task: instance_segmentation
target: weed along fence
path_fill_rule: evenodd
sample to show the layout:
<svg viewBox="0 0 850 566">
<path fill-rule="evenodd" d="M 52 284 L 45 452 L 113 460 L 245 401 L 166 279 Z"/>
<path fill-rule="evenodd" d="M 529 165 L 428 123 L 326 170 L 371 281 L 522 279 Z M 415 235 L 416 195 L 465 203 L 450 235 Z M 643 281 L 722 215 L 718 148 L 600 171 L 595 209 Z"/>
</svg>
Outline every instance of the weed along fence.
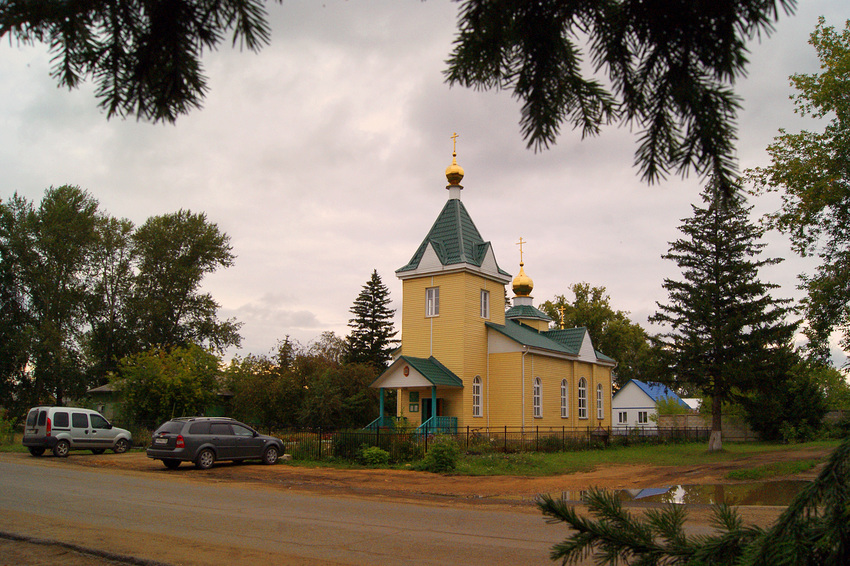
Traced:
<svg viewBox="0 0 850 566">
<path fill-rule="evenodd" d="M 346 431 L 298 430 L 271 431 L 284 441 L 287 453 L 295 459 L 319 460 L 332 459 L 356 460 L 359 451 L 366 447 L 376 446 L 388 452 L 392 461 L 399 462 L 421 459 L 434 442 L 444 438 L 451 438 L 466 452 L 470 454 L 567 451 L 630 445 L 639 443 L 648 444 L 688 441 L 707 441 L 710 431 L 704 428 L 660 428 L 524 427 L 480 428 L 468 427 L 453 434 L 427 434 L 417 431 L 403 431 L 390 428 L 380 428 Z"/>
</svg>

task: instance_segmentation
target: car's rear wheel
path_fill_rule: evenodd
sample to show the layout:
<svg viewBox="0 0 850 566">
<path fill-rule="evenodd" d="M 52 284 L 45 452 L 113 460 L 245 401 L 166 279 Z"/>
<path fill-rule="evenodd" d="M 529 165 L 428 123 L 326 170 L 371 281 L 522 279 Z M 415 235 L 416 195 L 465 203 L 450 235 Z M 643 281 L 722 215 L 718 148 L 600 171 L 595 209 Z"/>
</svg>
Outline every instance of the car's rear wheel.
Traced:
<svg viewBox="0 0 850 566">
<path fill-rule="evenodd" d="M 278 459 L 279 454 L 276 446 L 269 446 L 264 450 L 262 460 L 264 464 L 270 465 L 275 464 Z"/>
<path fill-rule="evenodd" d="M 67 457 L 69 453 L 70 449 L 70 443 L 66 440 L 59 440 L 52 450 L 55 457 Z"/>
<path fill-rule="evenodd" d="M 163 459 L 162 461 L 166 468 L 173 470 L 178 468 L 181 464 L 181 460 L 171 459 Z"/>
<path fill-rule="evenodd" d="M 117 441 L 113 448 L 114 453 L 119 454 L 126 452 L 130 448 L 130 444 L 128 440 L 122 438 Z"/>
<path fill-rule="evenodd" d="M 207 448 L 202 450 L 198 455 L 195 462 L 197 468 L 204 470 L 208 469 L 212 466 L 215 461 L 215 455 L 212 450 Z"/>
<path fill-rule="evenodd" d="M 105 451 L 105 449 L 99 448 L 97 449 L 91 449 L 91 452 L 96 455 L 99 455 L 104 453 Z"/>
<path fill-rule="evenodd" d="M 45 453 L 45 448 L 41 447 L 32 447 L 28 449 L 32 456 L 37 456 L 35 457 L 41 456 Z"/>
</svg>

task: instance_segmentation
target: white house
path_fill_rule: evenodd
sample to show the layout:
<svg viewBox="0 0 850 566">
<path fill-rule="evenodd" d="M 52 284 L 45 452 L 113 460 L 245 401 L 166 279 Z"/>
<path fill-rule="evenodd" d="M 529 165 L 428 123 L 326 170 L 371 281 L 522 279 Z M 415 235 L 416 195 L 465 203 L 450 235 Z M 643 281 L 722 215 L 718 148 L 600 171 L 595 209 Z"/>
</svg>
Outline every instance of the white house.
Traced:
<svg viewBox="0 0 850 566">
<path fill-rule="evenodd" d="M 616 392 L 612 401 L 612 425 L 613 429 L 622 428 L 657 428 L 657 421 L 651 416 L 657 414 L 656 405 L 657 400 L 667 397 L 672 398 L 685 407 L 689 407 L 679 396 L 665 385 L 657 383 L 646 383 L 633 379 Z"/>
</svg>

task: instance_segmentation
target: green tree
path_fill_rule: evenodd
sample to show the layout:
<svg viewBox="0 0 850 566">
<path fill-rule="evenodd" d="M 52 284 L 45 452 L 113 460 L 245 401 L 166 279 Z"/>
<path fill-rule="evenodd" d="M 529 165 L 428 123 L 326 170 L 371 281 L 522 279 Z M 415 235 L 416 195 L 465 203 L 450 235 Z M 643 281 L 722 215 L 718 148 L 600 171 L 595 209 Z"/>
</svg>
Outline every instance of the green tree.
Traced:
<svg viewBox="0 0 850 566">
<path fill-rule="evenodd" d="M 207 293 L 200 293 L 199 289 L 205 275 L 214 272 L 219 268 L 232 266 L 234 259 L 229 236 L 219 230 L 216 224 L 208 222 L 205 214 L 181 210 L 175 213 L 152 217 L 136 230 L 132 237 L 138 261 L 138 271 L 130 306 L 131 316 L 141 349 L 177 346 L 198 343 L 220 352 L 231 346 L 239 346 L 241 338 L 238 332 L 241 324 L 232 319 L 220 321 L 216 315 L 220 305 Z"/>
<path fill-rule="evenodd" d="M 98 202 L 84 190 L 74 186 L 65 185 L 48 189 L 38 207 L 16 194 L 4 207 L 2 236 L 5 260 L 13 269 L 15 302 L 10 309 L 23 308 L 26 312 L 26 326 L 22 328 L 32 375 L 31 383 L 21 389 L 29 388 L 30 401 L 62 403 L 85 392 L 87 386 L 81 350 L 81 340 L 85 318 L 84 306 L 90 293 L 87 275 L 96 240 L 95 226 L 98 218 Z"/>
<path fill-rule="evenodd" d="M 795 566 L 802 565 L 835 566 L 850 564 L 850 492 L 847 487 L 850 476 L 850 436 L 835 450 L 816 480 L 803 489 L 772 526 L 766 529 L 757 526 L 745 525 L 735 509 L 722 505 L 714 507 L 716 532 L 710 535 L 688 536 L 684 528 L 687 512 L 685 506 L 672 505 L 660 510 L 649 510 L 640 518 L 625 510 L 613 494 L 593 488 L 585 498 L 592 518 L 579 513 L 564 502 L 547 495 L 539 498 L 538 506 L 551 522 L 565 522 L 573 532 L 564 540 L 551 548 L 550 558 L 563 564 L 573 564 L 591 555 L 597 564 L 631 564 L 697 566 L 713 565 L 760 566 Z"/>
<path fill-rule="evenodd" d="M 757 192 L 782 192 L 782 207 L 767 217 L 769 226 L 791 236 L 793 249 L 802 256 L 817 254 L 821 261 L 814 275 L 801 277 L 808 296 L 804 304 L 812 351 L 824 361 L 829 357 L 828 338 L 836 328 L 842 333 L 841 347 L 850 352 L 850 264 L 848 260 L 850 212 L 850 98 L 847 94 L 850 83 L 850 19 L 840 34 L 821 17 L 809 43 L 815 47 L 821 63 L 821 72 L 809 75 L 797 73 L 791 77 L 791 83 L 798 92 L 792 96 L 797 114 L 828 122 L 822 132 L 786 133 L 784 129 L 767 149 L 771 157 L 771 166 L 748 171 L 748 177 L 754 183 Z"/>
<path fill-rule="evenodd" d="M 592 286 L 583 282 L 569 286 L 574 295 L 574 300 L 570 301 L 563 295 L 557 295 L 554 300 L 544 302 L 540 308 L 554 320 L 561 320 L 561 309 L 563 309 L 563 323 L 566 328 L 579 327 L 586 327 L 596 349 L 617 360 L 617 367 L 614 374 L 615 383 L 620 387 L 632 379 L 646 379 L 654 374 L 654 359 L 656 355 L 651 346 L 646 331 L 639 325 L 631 322 L 628 312 L 613 309 L 605 287 Z"/>
<path fill-rule="evenodd" d="M 370 364 L 380 371 L 386 368 L 391 357 L 393 349 L 398 342 L 394 338 L 397 333 L 393 328 L 393 317 L 395 310 L 388 308 L 391 301 L 388 288 L 384 285 L 376 270 L 373 270 L 371 277 L 363 287 L 350 310 L 354 318 L 350 319 L 348 325 L 352 330 L 346 340 L 348 347 L 348 362 Z"/>
<path fill-rule="evenodd" d="M 113 377 L 113 382 L 122 399 L 123 418 L 138 425 L 152 428 L 173 417 L 201 415 L 211 406 L 219 390 L 218 372 L 219 358 L 212 353 L 194 344 L 188 346 L 144 352 L 122 359 L 120 365 L 120 376 Z"/>
<path fill-rule="evenodd" d="M 222 0 L 214 2 L 203 0 L 152 0 L 148 1 L 120 0 L 113 2 L 68 2 L 64 0 L 4 0 L 0 5 L 0 38 L 8 35 L 25 44 L 40 42 L 48 45 L 54 57 L 51 73 L 61 86 L 73 89 L 89 78 L 96 83 L 96 95 L 108 117 L 129 115 L 148 120 L 174 122 L 178 116 L 200 107 L 208 87 L 201 60 L 203 50 L 215 50 L 232 30 L 232 41 L 255 52 L 267 43 L 270 37 L 265 8 L 265 0 Z"/>
<path fill-rule="evenodd" d="M 693 217 L 684 220 L 680 230 L 685 237 L 672 243 L 664 258 L 675 261 L 682 271 L 683 281 L 665 279 L 663 286 L 668 292 L 669 304 L 658 303 L 659 310 L 650 321 L 671 326 L 671 331 L 658 337 L 664 342 L 669 366 L 677 382 L 694 386 L 712 399 L 712 429 L 709 449 L 722 449 L 721 434 L 722 403 L 735 399 L 737 395 L 777 383 L 787 374 L 790 345 L 796 325 L 784 322 L 789 313 L 788 300 L 773 299 L 768 293 L 777 285 L 760 282 L 757 271 L 763 266 L 778 263 L 779 259 L 756 259 L 765 244 L 759 242 L 764 232 L 748 220 L 749 210 L 741 193 L 726 196 L 716 183 L 710 183 L 703 192 L 704 208 L 693 206 Z"/>
<path fill-rule="evenodd" d="M 640 142 L 635 158 L 644 178 L 652 182 L 675 170 L 684 174 L 692 168 L 701 174 L 711 174 L 728 193 L 735 181 L 734 149 L 738 100 L 731 87 L 735 80 L 744 75 L 747 62 L 747 41 L 758 35 L 770 33 L 781 6 L 787 13 L 793 9 L 794 1 L 738 0 L 708 4 L 683 0 L 660 2 L 633 0 L 607 1 L 545 0 L 525 3 L 508 0 L 465 0 L 461 9 L 458 37 L 448 63 L 447 82 L 484 89 L 508 89 L 523 103 L 521 124 L 524 137 L 535 150 L 555 142 L 564 122 L 582 131 L 582 136 L 597 135 L 603 125 L 619 121 L 639 130 Z M 591 70 L 584 63 L 581 44 L 586 40 Z M 595 78 L 595 73 L 606 74 L 606 82 Z"/>
</svg>

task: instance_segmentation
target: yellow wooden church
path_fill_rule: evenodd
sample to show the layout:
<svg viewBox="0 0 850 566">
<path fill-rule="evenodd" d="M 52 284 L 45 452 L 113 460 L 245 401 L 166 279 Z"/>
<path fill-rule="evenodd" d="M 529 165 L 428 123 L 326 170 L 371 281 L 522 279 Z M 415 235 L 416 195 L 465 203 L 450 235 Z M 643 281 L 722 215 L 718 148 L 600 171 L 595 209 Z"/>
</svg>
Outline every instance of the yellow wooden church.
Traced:
<svg viewBox="0 0 850 566">
<path fill-rule="evenodd" d="M 380 389 L 381 416 L 384 412 L 384 389 L 397 390 L 397 416 L 425 430 L 454 433 L 460 428 L 605 427 L 611 426 L 612 371 L 616 361 L 595 350 L 586 328 L 550 329 L 551 318 L 533 305 L 533 283 L 524 270 L 520 238 L 520 271 L 515 278 L 499 267 L 491 242 L 484 241 L 461 200 L 463 171 L 453 150 L 452 164 L 446 169 L 448 200 L 425 238 L 408 263 L 395 272 L 403 284 L 401 345 L 390 367 L 371 385 Z M 511 308 L 506 308 L 505 285 L 512 282 L 514 296 Z M 382 416 L 374 425 L 391 426 L 391 420 Z"/>
</svg>

